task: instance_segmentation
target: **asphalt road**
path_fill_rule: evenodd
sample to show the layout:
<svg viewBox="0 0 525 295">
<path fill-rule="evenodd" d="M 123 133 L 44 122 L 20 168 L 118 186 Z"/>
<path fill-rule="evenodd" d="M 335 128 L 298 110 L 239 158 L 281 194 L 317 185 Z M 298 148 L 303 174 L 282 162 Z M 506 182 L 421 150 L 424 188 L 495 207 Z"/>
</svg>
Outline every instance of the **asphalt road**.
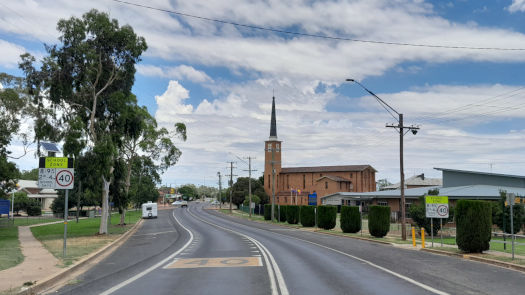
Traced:
<svg viewBox="0 0 525 295">
<path fill-rule="evenodd" d="M 75 284 L 68 285 L 59 290 L 60 294 L 269 294 L 522 294 L 525 287 L 525 275 L 519 272 L 480 263 L 418 251 L 400 249 L 386 245 L 286 228 L 225 216 L 213 210 L 203 210 L 203 204 L 190 204 L 189 208 L 159 211 L 159 218 L 145 221 L 143 225 L 126 243 L 107 258 L 75 280 Z"/>
</svg>

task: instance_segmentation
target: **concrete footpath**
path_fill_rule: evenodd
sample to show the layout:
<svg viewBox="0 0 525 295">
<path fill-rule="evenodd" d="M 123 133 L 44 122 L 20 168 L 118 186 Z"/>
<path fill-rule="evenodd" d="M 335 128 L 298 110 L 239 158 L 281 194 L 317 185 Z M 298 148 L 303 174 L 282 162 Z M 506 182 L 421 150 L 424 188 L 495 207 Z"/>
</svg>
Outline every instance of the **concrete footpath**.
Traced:
<svg viewBox="0 0 525 295">
<path fill-rule="evenodd" d="M 52 255 L 33 235 L 29 226 L 18 226 L 19 238 L 22 253 L 24 257 L 24 261 L 15 267 L 0 271 L 0 291 L 7 291 L 11 289 L 17 288 L 28 282 L 34 283 L 39 280 L 47 277 L 62 270 L 61 268 L 57 267 L 59 260 Z"/>
</svg>

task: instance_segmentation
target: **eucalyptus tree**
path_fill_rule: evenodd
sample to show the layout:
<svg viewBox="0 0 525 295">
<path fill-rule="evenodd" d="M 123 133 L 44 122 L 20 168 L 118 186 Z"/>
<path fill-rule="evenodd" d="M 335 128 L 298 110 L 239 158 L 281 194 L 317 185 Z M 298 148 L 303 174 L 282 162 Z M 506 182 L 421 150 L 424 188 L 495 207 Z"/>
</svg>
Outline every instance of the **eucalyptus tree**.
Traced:
<svg viewBox="0 0 525 295">
<path fill-rule="evenodd" d="M 183 141 L 187 140 L 186 127 L 183 123 L 176 123 L 172 132 L 170 132 L 165 128 L 159 128 L 155 119 L 149 113 L 146 107 L 140 107 L 136 106 L 131 112 L 127 113 L 126 130 L 119 153 L 125 160 L 127 168 L 125 176 L 125 181 L 124 194 L 120 196 L 119 203 L 119 210 L 121 214 L 120 224 L 125 224 L 125 219 L 126 209 L 129 203 L 129 193 L 132 168 L 134 163 L 139 156 L 145 156 L 153 161 L 157 170 L 161 173 L 170 167 L 176 164 L 181 155 L 181 151 L 174 144 L 173 139 L 177 138 Z"/>
<path fill-rule="evenodd" d="M 80 139 L 84 138 L 88 147 L 96 158 L 96 163 L 99 168 L 98 173 L 102 183 L 102 213 L 99 234 L 107 234 L 107 226 L 109 189 L 114 169 L 114 165 L 125 129 L 121 114 L 133 108 L 136 104 L 136 100 L 131 94 L 131 89 L 134 82 L 135 64 L 140 61 L 140 56 L 147 48 L 144 38 L 137 36 L 129 25 L 119 26 L 118 21 L 97 10 L 91 10 L 79 18 L 61 19 L 56 26 L 61 34 L 59 38 L 60 44 L 46 46 L 48 55 L 44 58 L 41 72 L 48 97 L 53 104 L 61 106 L 64 111 L 62 120 L 72 132 L 65 132 L 69 135 L 77 133 L 65 141 L 72 144 L 71 153 L 83 148 Z M 30 68 L 27 64 L 26 69 Z"/>
</svg>

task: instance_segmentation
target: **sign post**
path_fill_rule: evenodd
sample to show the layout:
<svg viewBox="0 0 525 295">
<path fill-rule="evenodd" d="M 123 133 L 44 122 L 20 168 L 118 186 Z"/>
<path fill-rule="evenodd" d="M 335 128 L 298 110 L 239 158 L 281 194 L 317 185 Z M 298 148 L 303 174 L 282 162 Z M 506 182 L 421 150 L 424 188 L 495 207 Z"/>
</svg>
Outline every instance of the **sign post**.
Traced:
<svg viewBox="0 0 525 295">
<path fill-rule="evenodd" d="M 510 223 L 511 229 L 511 234 L 512 252 L 512 260 L 514 260 L 515 247 L 514 244 L 515 237 L 514 233 L 513 220 L 513 206 L 515 202 L 515 195 L 514 193 L 511 193 L 507 194 L 507 202 L 509 203 L 510 207 L 510 217 L 511 225 Z"/>
<path fill-rule="evenodd" d="M 431 218 L 431 226 L 432 248 L 433 246 L 433 218 L 440 218 L 440 223 L 442 227 L 442 218 L 449 218 L 449 211 L 448 196 L 425 196 L 426 218 Z M 442 240 L 442 231 L 441 233 L 441 242 Z"/>
<path fill-rule="evenodd" d="M 66 257 L 67 234 L 68 212 L 68 200 L 69 190 L 74 188 L 74 179 L 73 158 L 61 157 L 40 157 L 39 162 L 39 172 L 38 187 L 48 189 L 61 189 L 65 190 L 64 217 L 64 228 L 63 251 L 63 257 Z"/>
</svg>

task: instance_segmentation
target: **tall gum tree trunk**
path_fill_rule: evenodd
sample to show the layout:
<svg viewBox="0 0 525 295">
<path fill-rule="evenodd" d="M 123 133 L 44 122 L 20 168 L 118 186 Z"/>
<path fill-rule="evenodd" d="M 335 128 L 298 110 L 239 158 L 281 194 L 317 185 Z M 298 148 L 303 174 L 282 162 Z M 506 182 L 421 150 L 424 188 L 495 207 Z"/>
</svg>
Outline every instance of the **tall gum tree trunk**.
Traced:
<svg viewBox="0 0 525 295">
<path fill-rule="evenodd" d="M 125 190 L 126 200 L 128 200 L 130 184 L 131 172 L 131 166 L 133 157 L 129 159 L 127 167 L 127 171 L 125 185 Z M 121 212 L 120 221 L 120 225 L 125 225 L 125 217 L 127 209 L 127 206 L 122 206 L 122 203 L 120 209 L 122 213 Z"/>
<path fill-rule="evenodd" d="M 109 191 L 110 181 L 107 181 L 105 177 L 103 176 L 102 175 L 103 185 L 102 205 L 101 222 L 100 220 L 99 234 L 108 234 L 108 218 L 109 212 L 108 214 L 109 202 Z"/>
</svg>

